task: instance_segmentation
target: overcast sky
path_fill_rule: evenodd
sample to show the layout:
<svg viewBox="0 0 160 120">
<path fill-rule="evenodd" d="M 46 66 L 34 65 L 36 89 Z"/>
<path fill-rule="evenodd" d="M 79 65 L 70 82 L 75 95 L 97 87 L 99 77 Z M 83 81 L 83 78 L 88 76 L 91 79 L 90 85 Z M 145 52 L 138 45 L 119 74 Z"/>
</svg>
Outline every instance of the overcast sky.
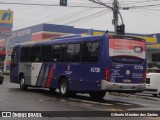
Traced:
<svg viewBox="0 0 160 120">
<path fill-rule="evenodd" d="M 59 6 L 59 0 L 4 0 L 0 0 L 0 9 L 2 10 L 11 9 L 14 13 L 14 17 L 13 30 L 15 30 L 27 27 L 38 24 L 45 23 L 49 23 L 63 25 L 69 25 L 73 26 L 77 28 L 85 28 L 90 29 L 105 30 L 114 31 L 114 27 L 112 24 L 113 14 L 111 10 L 104 7 L 88 1 L 89 0 L 68 0 L 68 7 L 63 7 Z M 154 33 L 160 33 L 160 0 L 117 0 L 119 1 L 120 11 L 122 15 L 126 28 L 126 32 L 131 33 L 149 34 Z M 11 4 L 2 4 L 2 2 L 9 3 L 20 3 L 50 5 L 54 5 L 52 6 L 43 6 L 33 5 Z M 112 6 L 112 4 L 113 0 L 100 0 L 110 6 Z M 132 7 L 128 10 L 122 10 L 123 7 Z M 121 24 L 121 20 L 119 17 L 119 24 Z M 80 7 L 75 7 L 78 6 Z"/>
</svg>

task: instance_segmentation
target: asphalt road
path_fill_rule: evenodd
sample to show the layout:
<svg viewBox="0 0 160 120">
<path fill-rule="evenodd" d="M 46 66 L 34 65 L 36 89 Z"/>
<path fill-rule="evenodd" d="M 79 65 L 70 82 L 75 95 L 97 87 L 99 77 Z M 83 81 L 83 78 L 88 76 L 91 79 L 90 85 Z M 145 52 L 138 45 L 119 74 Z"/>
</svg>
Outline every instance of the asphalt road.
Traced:
<svg viewBox="0 0 160 120">
<path fill-rule="evenodd" d="M 60 120 L 58 119 L 77 120 L 86 120 L 90 119 L 95 120 L 99 119 L 110 120 L 116 120 L 114 119 L 121 120 L 119 119 L 128 120 L 149 120 L 153 119 L 156 120 L 160 119 L 156 117 L 117 117 L 121 115 L 115 114 L 118 113 L 124 113 L 128 111 L 134 111 L 143 110 L 141 111 L 150 110 L 159 110 L 160 106 L 158 100 L 144 98 L 128 95 L 128 96 L 112 94 L 107 94 L 103 100 L 91 100 L 89 96 L 86 94 L 79 94 L 74 98 L 67 98 L 67 99 L 60 97 L 59 93 L 58 91 L 54 93 L 50 93 L 48 89 L 33 88 L 29 88 L 27 91 L 23 91 L 19 89 L 19 85 L 18 84 L 10 83 L 9 78 L 9 76 L 5 76 L 5 78 L 4 82 L 0 87 L 0 111 L 11 111 L 23 113 L 27 111 L 36 112 L 41 112 L 43 116 L 47 116 L 49 117 L 39 118 L 33 118 L 36 119 L 40 120 L 47 119 L 53 119 Z M 107 115 L 107 113 L 111 115 L 113 112 L 112 117 L 103 116 L 105 111 Z M 22 119 L 21 118 L 14 118 L 9 118 L 12 119 Z M 98 111 L 103 111 L 103 112 L 98 113 L 100 112 Z M 46 112 L 46 111 L 50 111 L 51 112 Z M 7 118 L 2 118 L 5 119 L 9 119 Z M 22 118 L 25 119 L 29 119 L 27 118 Z M 50 117 L 53 116 L 55 117 Z"/>
</svg>

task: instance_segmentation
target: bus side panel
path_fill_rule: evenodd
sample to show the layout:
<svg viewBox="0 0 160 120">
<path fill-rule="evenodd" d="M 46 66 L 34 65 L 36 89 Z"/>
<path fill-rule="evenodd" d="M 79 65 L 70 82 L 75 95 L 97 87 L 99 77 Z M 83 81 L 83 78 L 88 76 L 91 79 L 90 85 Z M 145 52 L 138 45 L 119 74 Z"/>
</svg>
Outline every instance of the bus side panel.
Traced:
<svg viewBox="0 0 160 120">
<path fill-rule="evenodd" d="M 89 91 L 100 90 L 100 82 L 102 78 L 103 74 L 103 72 L 101 72 L 101 69 L 98 64 L 90 64 L 74 63 L 62 64 L 64 63 L 60 64 L 55 64 L 54 74 L 53 78 L 52 76 L 51 88 L 58 88 L 58 83 L 60 79 L 59 79 L 61 75 L 65 76 L 67 78 L 69 85 L 70 90 L 73 91 L 84 91 L 82 92 Z"/>
<path fill-rule="evenodd" d="M 51 82 L 51 86 L 49 87 L 54 88 L 56 88 L 54 89 L 58 88 L 58 84 L 61 77 L 61 76 L 65 76 L 67 79 L 69 83 L 69 79 L 68 79 L 70 75 L 71 74 L 66 74 L 65 72 L 67 69 L 67 64 L 65 63 L 54 63 L 53 66 L 54 64 L 53 68 L 54 66 L 54 70 L 50 70 L 53 71 L 52 81 Z"/>
<path fill-rule="evenodd" d="M 92 91 L 101 90 L 100 81 L 101 81 L 103 75 L 103 71 L 99 65 L 100 64 L 81 64 L 80 66 L 79 64 L 79 68 L 77 65 L 71 65 L 71 70 L 72 70 L 74 74 L 72 75 L 71 75 L 70 79 L 72 80 L 71 83 L 71 89 L 78 91 Z"/>
<path fill-rule="evenodd" d="M 72 72 L 71 76 L 70 74 L 71 84 L 70 83 L 71 90 L 80 91 L 84 91 L 82 92 L 89 91 L 97 91 L 101 90 L 101 80 L 104 79 L 105 75 L 105 71 L 107 64 L 107 58 L 106 56 L 108 49 L 106 37 L 101 40 L 99 53 L 98 57 L 99 61 L 96 63 L 88 63 L 70 64 L 70 71 L 72 71 Z"/>
<path fill-rule="evenodd" d="M 24 74 L 25 84 L 30 85 L 31 85 L 31 67 L 32 63 L 20 63 L 19 66 L 19 74 L 22 73 Z"/>
<path fill-rule="evenodd" d="M 34 75 L 34 79 L 36 79 L 37 77 L 36 86 L 37 86 L 49 88 L 56 88 L 54 87 L 53 87 L 52 82 L 53 84 L 53 79 L 55 76 L 55 65 L 51 63 L 44 63 L 40 65 L 40 64 L 35 65 L 38 66 L 37 68 L 39 72 L 36 72 L 38 73 Z"/>
<path fill-rule="evenodd" d="M 31 68 L 31 79 L 30 83 L 32 86 L 36 86 L 37 81 L 40 71 L 42 64 L 43 63 L 32 63 Z M 44 87 L 43 85 L 42 87 Z"/>
</svg>

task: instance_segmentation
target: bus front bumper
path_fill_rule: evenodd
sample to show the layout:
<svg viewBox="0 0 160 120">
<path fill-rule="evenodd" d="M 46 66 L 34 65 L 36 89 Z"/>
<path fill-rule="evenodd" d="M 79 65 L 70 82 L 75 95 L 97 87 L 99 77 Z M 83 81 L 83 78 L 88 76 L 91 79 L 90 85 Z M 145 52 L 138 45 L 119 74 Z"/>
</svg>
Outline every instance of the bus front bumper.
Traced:
<svg viewBox="0 0 160 120">
<path fill-rule="evenodd" d="M 117 92 L 128 93 L 143 92 L 145 89 L 146 84 L 145 83 L 137 84 L 123 83 L 115 83 L 109 82 L 105 80 L 102 80 L 101 83 L 101 90 L 105 90 L 111 92 Z"/>
</svg>

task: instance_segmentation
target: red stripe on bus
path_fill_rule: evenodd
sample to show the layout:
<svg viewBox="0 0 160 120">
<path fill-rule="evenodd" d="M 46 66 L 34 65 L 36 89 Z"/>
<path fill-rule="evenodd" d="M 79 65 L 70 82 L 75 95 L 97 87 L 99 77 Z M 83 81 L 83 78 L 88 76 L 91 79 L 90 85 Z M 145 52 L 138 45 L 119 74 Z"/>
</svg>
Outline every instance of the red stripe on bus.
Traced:
<svg viewBox="0 0 160 120">
<path fill-rule="evenodd" d="M 53 77 L 54 73 L 54 65 L 52 65 L 52 67 L 49 73 L 48 78 L 46 83 L 46 87 L 50 87 L 51 85 L 51 81 Z"/>
</svg>

